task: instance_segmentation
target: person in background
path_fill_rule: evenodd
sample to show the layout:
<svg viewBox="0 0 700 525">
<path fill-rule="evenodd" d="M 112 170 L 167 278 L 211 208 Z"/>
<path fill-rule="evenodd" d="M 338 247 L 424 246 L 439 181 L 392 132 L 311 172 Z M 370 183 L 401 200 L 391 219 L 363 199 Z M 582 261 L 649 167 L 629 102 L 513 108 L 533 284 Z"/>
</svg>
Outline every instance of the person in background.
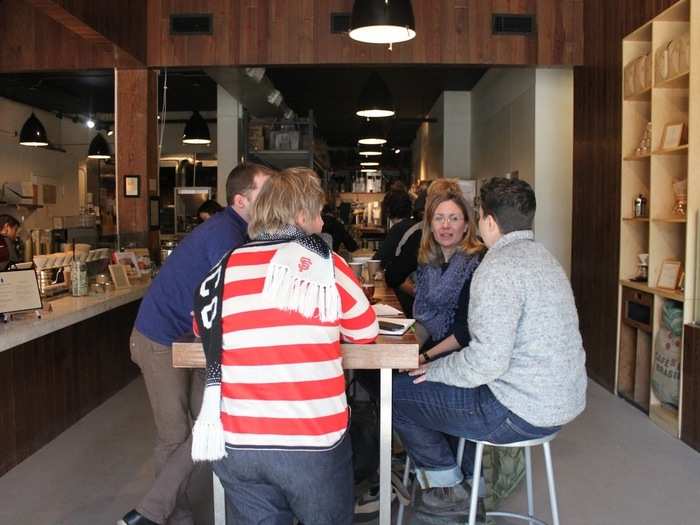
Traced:
<svg viewBox="0 0 700 525">
<path fill-rule="evenodd" d="M 431 180 L 423 180 L 417 185 L 416 190 L 416 197 L 414 201 L 413 208 L 413 219 L 416 221 L 422 221 L 426 203 L 427 193 L 433 181 Z"/>
<path fill-rule="evenodd" d="M 372 342 L 378 334 L 378 321 L 351 268 L 321 240 L 323 191 L 315 173 L 307 168 L 292 168 L 271 176 L 253 205 L 248 232 L 253 241 L 225 256 L 201 284 L 195 303 L 195 317 L 207 360 L 207 387 L 202 408 L 193 432 L 193 456 L 202 460 L 217 460 L 213 466 L 225 489 L 226 498 L 232 509 L 232 522 L 238 525 L 269 524 L 292 524 L 295 518 L 307 525 L 351 525 L 353 518 L 353 479 L 351 442 L 347 431 L 349 418 L 339 339 L 360 343 Z M 304 290 L 302 301 L 297 290 Z"/>
<path fill-rule="evenodd" d="M 323 207 L 321 215 L 324 222 L 322 232 L 330 234 L 333 240 L 333 251 L 339 253 L 342 245 L 348 252 L 352 252 L 358 249 L 358 245 L 346 229 L 344 224 L 340 220 L 336 218 L 333 212 L 333 207 L 327 204 Z"/>
<path fill-rule="evenodd" d="M 198 208 L 197 212 L 197 216 L 201 224 L 210 218 L 215 214 L 221 211 L 224 209 L 219 203 L 211 199 L 206 201 Z"/>
<path fill-rule="evenodd" d="M 394 192 L 391 199 L 387 203 L 387 212 L 393 224 L 387 233 L 386 237 L 373 257 L 382 261 L 386 284 L 394 290 L 406 317 L 412 317 L 413 307 L 413 300 L 415 293 L 415 284 L 412 276 L 417 269 L 417 258 L 421 235 L 421 223 L 415 221 L 411 218 L 412 204 L 409 194 L 405 192 Z"/>
<path fill-rule="evenodd" d="M 192 330 L 192 302 L 196 288 L 212 266 L 228 251 L 246 242 L 250 208 L 267 179 L 273 172 L 265 167 L 253 164 L 243 164 L 233 169 L 227 179 L 226 187 L 228 206 L 191 232 L 177 247 L 164 264 L 142 300 L 130 340 L 132 360 L 141 368 L 144 378 L 155 421 L 157 437 L 154 452 L 156 479 L 152 487 L 136 508 L 128 513 L 119 521 L 118 525 L 149 525 L 153 524 L 194 525 L 192 514 L 185 490 L 193 467 L 191 456 L 191 420 L 200 407 L 204 385 L 204 374 L 202 370 L 172 368 L 172 342 Z"/>
<path fill-rule="evenodd" d="M 585 407 L 587 376 L 577 313 L 571 286 L 560 264 L 542 245 L 534 241 L 532 227 L 536 205 L 534 190 L 524 181 L 494 178 L 480 189 L 479 232 L 488 250 L 472 279 L 468 319 L 471 339 L 468 346 L 440 359 L 422 364 L 419 368 L 395 379 L 393 385 L 393 424 L 416 467 L 416 476 L 420 484 L 423 511 L 434 515 L 451 516 L 468 512 L 469 490 L 464 483 L 464 475 L 445 434 L 505 444 L 550 435 L 575 418 Z"/>
<path fill-rule="evenodd" d="M 8 214 L 2 214 L 0 217 L 0 271 L 4 270 L 15 263 L 21 262 L 20 251 L 17 245 L 17 234 L 20 224 L 14 217 Z"/>
</svg>

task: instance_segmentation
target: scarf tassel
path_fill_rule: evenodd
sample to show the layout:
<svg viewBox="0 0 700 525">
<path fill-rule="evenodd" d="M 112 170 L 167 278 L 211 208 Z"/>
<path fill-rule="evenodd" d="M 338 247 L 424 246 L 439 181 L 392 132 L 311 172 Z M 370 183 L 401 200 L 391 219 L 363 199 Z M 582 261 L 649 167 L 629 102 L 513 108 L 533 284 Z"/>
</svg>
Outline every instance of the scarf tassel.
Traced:
<svg viewBox="0 0 700 525">
<path fill-rule="evenodd" d="M 194 425 L 192 433 L 192 461 L 212 461 L 221 459 L 226 456 L 224 431 L 220 416 L 221 404 L 221 384 L 207 384 L 204 391 L 202 404 L 199 415 Z"/>
<path fill-rule="evenodd" d="M 312 318 L 317 308 L 321 322 L 332 322 L 338 319 L 339 299 L 335 284 L 328 286 L 294 277 L 288 267 L 270 264 L 263 289 L 263 295 L 271 299 L 281 310 L 296 311 L 307 318 Z"/>
</svg>

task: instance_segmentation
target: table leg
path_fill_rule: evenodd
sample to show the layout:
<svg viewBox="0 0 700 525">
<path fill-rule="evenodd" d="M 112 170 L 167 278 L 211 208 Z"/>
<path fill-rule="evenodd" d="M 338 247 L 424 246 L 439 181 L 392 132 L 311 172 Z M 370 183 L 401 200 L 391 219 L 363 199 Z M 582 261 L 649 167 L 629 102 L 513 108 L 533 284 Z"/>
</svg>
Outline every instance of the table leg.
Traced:
<svg viewBox="0 0 700 525">
<path fill-rule="evenodd" d="M 391 525 L 391 460 L 392 428 L 392 369 L 383 367 L 380 371 L 380 466 L 379 470 L 380 478 L 380 496 L 379 525 Z"/>
<path fill-rule="evenodd" d="M 223 486 L 216 473 L 212 473 L 213 479 L 213 492 L 214 514 L 214 525 L 226 525 L 226 516 L 225 493 Z"/>
</svg>

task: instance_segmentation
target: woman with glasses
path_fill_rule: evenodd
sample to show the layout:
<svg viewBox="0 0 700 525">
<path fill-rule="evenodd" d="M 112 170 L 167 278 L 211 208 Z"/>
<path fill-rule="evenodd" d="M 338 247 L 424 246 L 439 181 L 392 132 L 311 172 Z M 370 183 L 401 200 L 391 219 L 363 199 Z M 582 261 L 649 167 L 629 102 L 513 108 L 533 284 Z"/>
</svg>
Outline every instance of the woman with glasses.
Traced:
<svg viewBox="0 0 700 525">
<path fill-rule="evenodd" d="M 456 181 L 443 179 L 434 182 L 428 191 L 425 216 L 419 253 L 414 317 L 426 330 L 428 337 L 421 349 L 421 362 L 427 362 L 447 353 L 467 346 L 470 340 L 467 317 L 471 279 L 485 252 L 485 246 L 476 238 L 476 227 L 471 208 L 466 201 Z"/>
</svg>

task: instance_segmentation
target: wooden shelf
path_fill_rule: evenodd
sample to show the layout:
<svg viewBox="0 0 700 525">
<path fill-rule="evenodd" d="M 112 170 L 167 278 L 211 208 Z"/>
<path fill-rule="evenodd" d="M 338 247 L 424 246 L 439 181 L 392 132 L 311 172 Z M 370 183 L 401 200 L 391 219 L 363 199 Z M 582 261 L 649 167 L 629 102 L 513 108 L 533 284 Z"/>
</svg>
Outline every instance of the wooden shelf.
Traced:
<svg viewBox="0 0 700 525">
<path fill-rule="evenodd" d="M 650 219 L 646 217 L 626 217 L 622 219 L 624 220 L 622 221 L 629 222 L 649 222 Z"/>
<path fill-rule="evenodd" d="M 632 281 L 628 279 L 621 279 L 620 284 L 626 287 L 649 293 L 665 298 L 682 302 L 684 299 L 684 293 L 680 291 L 675 291 L 662 289 L 648 286 L 648 284 L 642 282 Z"/>
<path fill-rule="evenodd" d="M 666 217 L 664 218 L 654 218 L 653 217 L 652 222 L 666 223 L 679 224 L 686 224 L 687 222 L 687 218 L 683 217 Z"/>
<path fill-rule="evenodd" d="M 689 84 L 689 71 L 687 71 L 676 75 L 670 78 L 660 81 L 654 85 L 655 88 L 664 89 L 680 89 L 684 88 L 687 89 Z"/>
<path fill-rule="evenodd" d="M 656 150 L 651 153 L 654 155 L 678 155 L 687 154 L 688 150 L 688 143 L 674 148 Z"/>
<path fill-rule="evenodd" d="M 623 160 L 628 161 L 638 161 L 648 159 L 652 158 L 651 157 L 651 153 L 646 153 L 648 154 L 638 155 L 631 155 L 623 157 Z"/>
<path fill-rule="evenodd" d="M 651 102 L 651 96 L 652 88 L 650 87 L 638 93 L 624 97 L 624 101 L 637 102 Z"/>
</svg>

